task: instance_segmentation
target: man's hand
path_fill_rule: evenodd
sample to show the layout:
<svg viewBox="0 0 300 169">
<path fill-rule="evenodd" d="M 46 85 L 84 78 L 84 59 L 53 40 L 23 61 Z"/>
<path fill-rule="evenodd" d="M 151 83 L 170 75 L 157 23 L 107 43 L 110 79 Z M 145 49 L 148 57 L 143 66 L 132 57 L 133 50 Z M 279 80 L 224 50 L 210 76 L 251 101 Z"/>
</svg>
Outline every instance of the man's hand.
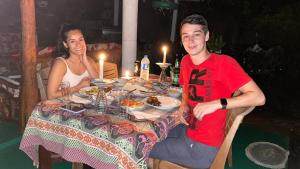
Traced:
<svg viewBox="0 0 300 169">
<path fill-rule="evenodd" d="M 190 110 L 189 106 L 184 104 L 181 104 L 178 111 L 174 113 L 176 121 L 177 122 L 184 123 L 182 124 L 188 125 L 190 124 L 185 120 L 185 118 L 183 116 L 183 115 L 185 112 L 189 112 Z"/>
<path fill-rule="evenodd" d="M 194 107 L 193 111 L 194 115 L 197 119 L 201 121 L 205 115 L 212 113 L 221 108 L 221 105 L 219 100 L 215 100 L 210 102 L 205 102 L 199 103 Z"/>
</svg>

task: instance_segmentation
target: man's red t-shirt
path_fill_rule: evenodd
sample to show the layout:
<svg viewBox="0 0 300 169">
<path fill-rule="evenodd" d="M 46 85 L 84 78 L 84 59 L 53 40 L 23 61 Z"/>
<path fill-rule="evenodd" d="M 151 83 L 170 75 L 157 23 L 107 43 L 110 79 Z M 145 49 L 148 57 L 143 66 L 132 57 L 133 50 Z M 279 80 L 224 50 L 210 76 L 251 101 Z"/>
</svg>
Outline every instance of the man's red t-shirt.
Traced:
<svg viewBox="0 0 300 169">
<path fill-rule="evenodd" d="M 189 55 L 184 56 L 181 62 L 180 77 L 179 83 L 183 86 L 185 92 L 188 98 L 188 103 L 192 111 L 199 102 L 206 102 L 222 98 L 229 98 L 237 90 L 251 80 L 251 79 L 248 75 L 234 59 L 225 55 L 211 54 L 204 62 L 198 65 L 194 65 Z M 222 144 L 224 137 L 224 132 L 227 110 L 222 110 L 220 109 L 213 113 L 207 115 L 203 117 L 202 121 L 197 120 L 194 129 L 189 127 L 187 129 L 187 136 L 193 140 L 212 146 L 218 147 Z M 193 114 L 191 111 L 189 121 L 190 125 L 194 118 Z"/>
</svg>

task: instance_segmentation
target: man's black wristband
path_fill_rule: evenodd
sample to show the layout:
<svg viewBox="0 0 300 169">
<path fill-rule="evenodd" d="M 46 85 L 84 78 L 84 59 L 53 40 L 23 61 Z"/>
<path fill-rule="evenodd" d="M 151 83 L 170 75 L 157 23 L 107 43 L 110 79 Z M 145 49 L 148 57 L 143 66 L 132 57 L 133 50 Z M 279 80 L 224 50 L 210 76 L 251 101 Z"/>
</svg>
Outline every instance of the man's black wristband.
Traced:
<svg viewBox="0 0 300 169">
<path fill-rule="evenodd" d="M 221 98 L 220 101 L 220 102 L 222 106 L 221 110 L 222 109 L 226 109 L 227 107 L 227 100 L 225 98 Z"/>
</svg>

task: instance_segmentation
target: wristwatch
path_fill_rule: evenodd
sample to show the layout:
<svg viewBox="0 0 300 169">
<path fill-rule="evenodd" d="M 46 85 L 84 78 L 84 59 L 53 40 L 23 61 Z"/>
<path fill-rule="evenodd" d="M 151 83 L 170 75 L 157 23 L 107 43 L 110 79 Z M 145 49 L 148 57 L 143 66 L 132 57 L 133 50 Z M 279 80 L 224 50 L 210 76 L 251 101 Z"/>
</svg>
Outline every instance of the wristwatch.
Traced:
<svg viewBox="0 0 300 169">
<path fill-rule="evenodd" d="M 226 109 L 227 105 L 227 100 L 225 98 L 221 98 L 220 101 L 220 102 L 222 106 L 221 110 L 222 109 Z"/>
</svg>

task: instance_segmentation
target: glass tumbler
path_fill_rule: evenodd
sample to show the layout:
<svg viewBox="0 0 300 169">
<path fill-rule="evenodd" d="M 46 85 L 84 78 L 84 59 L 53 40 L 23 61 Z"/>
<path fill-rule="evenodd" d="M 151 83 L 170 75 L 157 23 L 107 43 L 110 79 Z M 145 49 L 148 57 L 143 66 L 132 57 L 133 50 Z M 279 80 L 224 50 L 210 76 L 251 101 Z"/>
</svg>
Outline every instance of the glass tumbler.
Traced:
<svg viewBox="0 0 300 169">
<path fill-rule="evenodd" d="M 64 98 L 64 102 L 69 103 L 71 99 L 70 87 L 70 83 L 68 82 L 61 82 L 60 87 L 60 88 L 62 95 L 63 100 Z"/>
</svg>

